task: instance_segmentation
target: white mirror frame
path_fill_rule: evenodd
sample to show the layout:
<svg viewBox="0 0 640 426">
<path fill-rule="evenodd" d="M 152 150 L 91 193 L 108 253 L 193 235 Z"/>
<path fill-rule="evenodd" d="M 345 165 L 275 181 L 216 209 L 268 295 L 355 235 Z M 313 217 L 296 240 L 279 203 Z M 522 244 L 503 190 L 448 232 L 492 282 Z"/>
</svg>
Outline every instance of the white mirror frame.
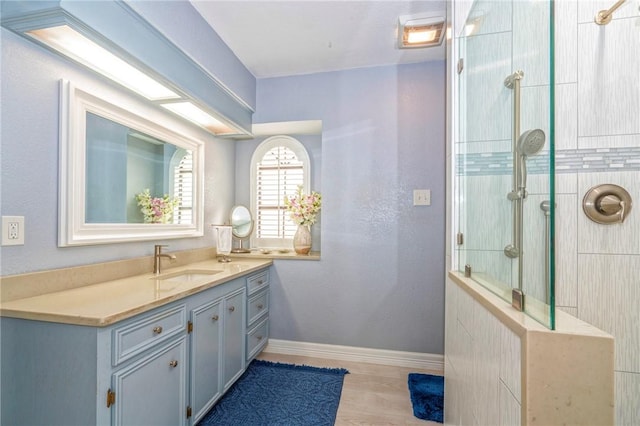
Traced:
<svg viewBox="0 0 640 426">
<path fill-rule="evenodd" d="M 151 109 L 143 111 L 130 101 L 123 97 L 111 102 L 96 96 L 66 80 L 61 80 L 60 89 L 60 143 L 59 174 L 58 243 L 59 247 L 179 238 L 199 237 L 203 236 L 204 190 L 204 142 L 156 123 L 167 123 L 166 116 L 163 112 L 154 113 Z M 112 223 L 85 223 L 86 165 L 86 117 L 87 111 L 135 129 L 193 152 L 194 179 L 193 222 L 188 224 Z"/>
</svg>

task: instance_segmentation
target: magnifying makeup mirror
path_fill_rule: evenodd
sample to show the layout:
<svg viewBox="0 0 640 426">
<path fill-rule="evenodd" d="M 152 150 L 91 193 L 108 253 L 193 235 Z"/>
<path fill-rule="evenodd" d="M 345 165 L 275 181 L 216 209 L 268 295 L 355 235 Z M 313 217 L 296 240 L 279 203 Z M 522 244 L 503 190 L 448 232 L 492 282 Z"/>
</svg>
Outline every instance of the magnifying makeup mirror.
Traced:
<svg viewBox="0 0 640 426">
<path fill-rule="evenodd" d="M 247 207 L 242 205 L 236 205 L 231 210 L 231 220 L 230 218 L 233 236 L 240 241 L 240 246 L 231 250 L 232 253 L 248 253 L 251 251 L 247 248 L 243 248 L 243 240 L 249 237 L 253 230 L 253 222 L 251 213 Z"/>
</svg>

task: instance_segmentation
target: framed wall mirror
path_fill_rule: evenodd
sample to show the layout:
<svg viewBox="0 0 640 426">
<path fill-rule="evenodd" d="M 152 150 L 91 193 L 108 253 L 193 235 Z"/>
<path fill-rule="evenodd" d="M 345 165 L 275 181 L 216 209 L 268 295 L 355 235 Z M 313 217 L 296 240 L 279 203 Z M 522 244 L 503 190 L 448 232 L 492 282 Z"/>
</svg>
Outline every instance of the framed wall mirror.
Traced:
<svg viewBox="0 0 640 426">
<path fill-rule="evenodd" d="M 203 235 L 203 204 L 204 142 L 178 132 L 158 123 L 167 123 L 158 116 L 135 108 L 135 102 L 127 103 L 120 99 L 117 105 L 63 80 L 61 84 L 61 98 L 59 210 L 59 246 L 83 245 L 174 238 L 197 237 Z"/>
<path fill-rule="evenodd" d="M 253 230 L 253 221 L 251 213 L 247 207 L 242 205 L 237 205 L 232 208 L 230 216 L 230 220 L 232 228 L 232 233 L 235 238 L 239 240 L 239 247 L 233 249 L 232 253 L 247 253 L 251 250 L 243 247 L 243 240 L 249 237 Z"/>
</svg>

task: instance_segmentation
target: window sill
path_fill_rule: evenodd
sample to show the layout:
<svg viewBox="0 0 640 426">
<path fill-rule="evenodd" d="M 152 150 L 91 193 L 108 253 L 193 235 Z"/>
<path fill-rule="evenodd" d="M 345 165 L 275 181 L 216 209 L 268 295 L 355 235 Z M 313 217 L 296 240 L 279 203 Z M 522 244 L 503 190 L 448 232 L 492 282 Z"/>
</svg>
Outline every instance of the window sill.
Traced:
<svg viewBox="0 0 640 426">
<path fill-rule="evenodd" d="M 230 256 L 232 257 L 247 258 L 268 258 L 278 260 L 320 260 L 321 256 L 320 257 L 321 252 L 317 251 L 312 251 L 307 255 L 303 255 L 295 253 L 295 251 L 291 250 L 285 253 L 282 253 L 275 249 L 271 251 L 261 251 L 261 249 L 252 249 L 251 253 L 231 253 Z"/>
</svg>

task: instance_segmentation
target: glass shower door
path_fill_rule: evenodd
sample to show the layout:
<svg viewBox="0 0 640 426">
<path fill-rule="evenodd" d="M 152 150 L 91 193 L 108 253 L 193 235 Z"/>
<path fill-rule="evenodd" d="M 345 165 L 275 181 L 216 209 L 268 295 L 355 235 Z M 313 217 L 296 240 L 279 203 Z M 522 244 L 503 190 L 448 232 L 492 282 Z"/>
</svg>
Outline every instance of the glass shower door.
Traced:
<svg viewBox="0 0 640 426">
<path fill-rule="evenodd" d="M 522 304 L 525 311 L 549 327 L 554 328 L 553 287 L 553 142 L 552 3 L 548 1 L 493 1 L 481 0 L 474 3 L 462 34 L 458 34 L 458 126 L 455 140 L 458 228 L 457 262 L 460 271 L 470 268 L 472 278 L 516 306 L 524 294 Z"/>
</svg>

